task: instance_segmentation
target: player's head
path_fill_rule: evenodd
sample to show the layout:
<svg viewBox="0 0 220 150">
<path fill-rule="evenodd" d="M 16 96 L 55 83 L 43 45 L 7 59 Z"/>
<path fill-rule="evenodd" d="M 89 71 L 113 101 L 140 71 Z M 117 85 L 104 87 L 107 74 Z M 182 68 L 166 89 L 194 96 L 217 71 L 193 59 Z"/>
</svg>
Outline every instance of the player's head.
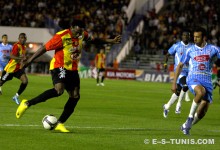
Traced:
<svg viewBox="0 0 220 150">
<path fill-rule="evenodd" d="M 2 37 L 2 43 L 7 44 L 8 42 L 8 38 L 7 34 L 3 34 Z"/>
<path fill-rule="evenodd" d="M 206 34 L 207 34 L 205 29 L 201 27 L 196 27 L 194 30 L 193 34 L 194 38 L 194 43 L 199 46 L 201 46 L 201 45 L 206 39 Z"/>
<path fill-rule="evenodd" d="M 23 46 L 26 42 L 27 38 L 25 33 L 20 33 L 18 39 L 19 41 Z"/>
<path fill-rule="evenodd" d="M 79 20 L 75 20 L 73 21 L 72 22 L 70 28 L 71 31 L 74 38 L 78 38 L 81 34 L 82 35 L 83 32 L 85 28 L 85 23 L 83 21 Z"/>
<path fill-rule="evenodd" d="M 186 43 L 188 43 L 190 40 L 190 30 L 187 29 L 183 29 L 181 33 L 181 37 L 183 42 Z"/>
</svg>

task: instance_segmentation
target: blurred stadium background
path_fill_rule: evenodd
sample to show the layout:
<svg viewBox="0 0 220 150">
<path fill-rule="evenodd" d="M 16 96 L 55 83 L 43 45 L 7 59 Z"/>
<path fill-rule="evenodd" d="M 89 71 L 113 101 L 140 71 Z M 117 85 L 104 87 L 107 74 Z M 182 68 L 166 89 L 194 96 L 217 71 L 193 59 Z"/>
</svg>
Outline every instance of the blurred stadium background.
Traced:
<svg viewBox="0 0 220 150">
<path fill-rule="evenodd" d="M 209 34 L 209 41 L 220 46 L 220 27 L 219 23 L 220 5 L 217 0 L 113 0 L 109 1 L 105 0 L 76 0 L 72 1 L 66 0 L 57 1 L 49 0 L 38 0 L 34 1 L 22 0 L 9 0 L 6 2 L 0 1 L 1 12 L 0 25 L 0 34 L 8 34 L 10 43 L 16 42 L 20 32 L 25 32 L 28 38 L 27 45 L 29 52 L 32 53 L 38 49 L 41 45 L 46 43 L 57 31 L 68 27 L 69 23 L 74 19 L 79 19 L 85 22 L 89 33 L 96 37 L 106 38 L 121 34 L 123 38 L 121 44 L 113 45 L 104 45 L 107 57 L 106 63 L 107 67 L 107 78 L 117 78 L 148 81 L 165 82 L 169 82 L 172 77 L 171 73 L 173 68 L 172 59 L 169 60 L 169 72 L 163 72 L 163 58 L 170 46 L 176 41 L 180 39 L 180 33 L 183 28 L 192 28 L 196 25 L 200 25 L 206 28 Z M 96 45 L 87 45 L 83 53 L 79 69 L 82 77 L 91 77 L 93 73 L 95 55 L 100 48 Z M 49 52 L 36 60 L 28 69 L 27 72 L 48 74 L 48 63 L 53 55 L 53 52 Z"/>
</svg>

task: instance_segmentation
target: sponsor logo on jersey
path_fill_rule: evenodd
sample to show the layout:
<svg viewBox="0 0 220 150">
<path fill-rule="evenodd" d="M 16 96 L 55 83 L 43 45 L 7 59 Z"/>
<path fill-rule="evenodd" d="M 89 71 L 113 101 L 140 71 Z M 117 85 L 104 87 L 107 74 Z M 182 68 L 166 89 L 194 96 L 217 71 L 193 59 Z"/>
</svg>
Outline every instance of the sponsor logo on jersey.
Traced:
<svg viewBox="0 0 220 150">
<path fill-rule="evenodd" d="M 202 55 L 194 57 L 194 60 L 198 62 L 207 62 L 210 58 L 210 56 L 208 55 Z"/>
</svg>

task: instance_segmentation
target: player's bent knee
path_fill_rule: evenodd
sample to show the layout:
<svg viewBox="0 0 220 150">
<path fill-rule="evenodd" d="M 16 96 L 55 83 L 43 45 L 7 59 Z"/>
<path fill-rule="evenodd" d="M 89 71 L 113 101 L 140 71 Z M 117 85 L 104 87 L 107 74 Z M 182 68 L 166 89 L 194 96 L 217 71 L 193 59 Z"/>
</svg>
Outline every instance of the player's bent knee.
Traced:
<svg viewBox="0 0 220 150">
<path fill-rule="evenodd" d="M 62 95 L 64 92 L 65 91 L 59 91 L 57 92 L 58 96 Z"/>
<path fill-rule="evenodd" d="M 188 89 L 188 86 L 183 86 L 183 90 L 185 93 Z"/>
<path fill-rule="evenodd" d="M 64 92 L 64 90 L 56 90 L 58 96 L 62 95 Z"/>
<path fill-rule="evenodd" d="M 28 82 L 28 79 L 27 81 L 23 81 L 22 84 L 26 84 L 27 86 Z"/>
<path fill-rule="evenodd" d="M 78 94 L 74 94 L 72 98 L 74 99 L 78 99 L 79 100 L 80 99 L 80 95 Z"/>
</svg>

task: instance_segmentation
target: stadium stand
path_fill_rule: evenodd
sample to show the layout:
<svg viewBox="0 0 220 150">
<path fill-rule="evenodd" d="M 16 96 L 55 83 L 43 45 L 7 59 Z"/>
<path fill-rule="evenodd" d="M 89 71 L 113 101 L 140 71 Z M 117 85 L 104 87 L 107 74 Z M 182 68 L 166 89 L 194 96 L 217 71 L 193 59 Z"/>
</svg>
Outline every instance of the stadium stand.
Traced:
<svg viewBox="0 0 220 150">
<path fill-rule="evenodd" d="M 151 9 L 148 9 L 141 13 L 132 15 L 131 21 L 128 21 L 125 11 L 131 1 L 132 0 L 113 0 L 111 4 L 106 0 L 98 0 L 94 1 L 86 0 L 76 0 L 72 1 L 66 0 L 57 1 L 55 4 L 53 0 L 41 0 L 37 1 L 19 0 L 8 0 L 7 3 L 0 1 L 0 7 L 2 8 L 0 22 L 1 26 L 33 27 L 34 28 L 53 28 L 55 29 L 53 33 L 67 27 L 69 23 L 74 19 L 82 19 L 86 24 L 90 33 L 91 33 L 96 37 L 111 37 L 117 34 L 123 34 L 123 40 L 126 41 L 128 36 L 132 36 L 134 27 L 142 20 L 144 21 L 144 26 L 142 34 L 138 35 L 134 41 L 139 41 L 140 50 L 138 56 L 133 53 L 134 46 L 131 52 L 119 65 L 119 67 L 126 68 L 131 68 L 147 69 L 155 63 L 160 64 L 169 47 L 176 41 L 179 40 L 180 33 L 182 28 L 188 28 L 190 29 L 195 26 L 198 22 L 208 30 L 210 34 L 208 39 L 213 43 L 220 46 L 220 29 L 219 20 L 220 9 L 218 0 L 164 0 L 165 4 L 159 12 L 156 12 L 155 8 Z M 89 66 L 94 58 L 94 54 L 97 50 L 96 46 L 91 48 L 83 53 L 82 61 L 85 66 Z M 109 58 L 108 66 L 112 65 L 110 62 L 115 59 L 121 47 L 112 53 L 114 54 L 109 53 L 110 60 Z M 152 0 L 153 4 L 159 0 Z M 144 4 L 147 8 L 150 4 Z M 134 65 L 131 65 L 132 61 Z M 137 42 L 134 43 L 136 46 Z"/>
<path fill-rule="evenodd" d="M 127 24 L 127 17 L 125 11 L 130 1 L 131 0 L 113 0 L 111 4 L 106 0 L 98 0 L 94 1 L 86 0 L 76 0 L 72 1 L 66 0 L 56 1 L 56 3 L 52 0 L 39 0 L 35 1 L 21 0 L 8 0 L 7 3 L 3 1 L 0 1 L 1 12 L 0 25 L 3 26 L 29 27 L 38 28 L 46 28 L 50 29 L 52 28 L 55 30 L 49 30 L 52 35 L 61 29 L 68 28 L 71 21 L 75 19 L 83 20 L 86 24 L 88 31 L 95 37 L 104 38 L 108 38 L 122 33 L 124 29 Z M 82 63 L 87 66 L 89 66 L 91 61 L 94 59 L 94 54 L 97 50 L 97 48 L 91 47 L 83 52 Z M 46 9 L 49 7 L 51 9 Z"/>
<path fill-rule="evenodd" d="M 173 0 L 168 2 L 164 6 L 159 13 L 156 13 L 154 9 L 147 11 L 143 15 L 144 25 L 143 33 L 137 37 L 136 41 L 139 40 L 141 41 L 141 50 L 138 56 L 140 60 L 139 65 L 139 69 L 144 69 L 149 71 L 152 70 L 152 64 L 162 64 L 164 59 L 163 55 L 167 53 L 167 51 L 172 44 L 180 39 L 181 29 L 186 28 L 191 29 L 198 24 L 206 28 L 209 34 L 208 41 L 216 45 L 220 46 L 220 23 L 219 25 L 220 16 L 217 14 L 220 14 L 220 7 L 215 7 L 219 5 L 218 0 Z M 127 56 L 125 60 L 121 62 L 120 67 L 125 68 L 130 68 L 131 66 L 135 67 L 135 56 L 133 52 Z M 168 63 L 172 64 L 172 60 Z M 147 59 L 151 57 L 151 60 Z M 130 64 L 133 62 L 133 65 Z"/>
</svg>

